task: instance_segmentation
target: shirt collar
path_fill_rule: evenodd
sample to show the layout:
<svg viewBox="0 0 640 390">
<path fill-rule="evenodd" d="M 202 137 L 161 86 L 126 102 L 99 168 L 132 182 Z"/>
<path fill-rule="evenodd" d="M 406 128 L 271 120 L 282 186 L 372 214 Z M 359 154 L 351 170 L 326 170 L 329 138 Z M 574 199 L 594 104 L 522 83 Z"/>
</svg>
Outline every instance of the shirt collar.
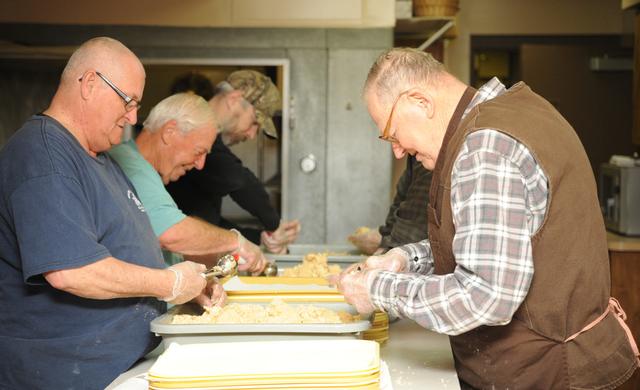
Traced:
<svg viewBox="0 0 640 390">
<path fill-rule="evenodd" d="M 478 89 L 472 100 L 469 104 L 465 110 L 463 114 L 463 118 L 467 115 L 469 111 L 479 104 L 492 99 L 502 94 L 507 90 L 505 86 L 497 77 L 494 77 Z"/>
</svg>

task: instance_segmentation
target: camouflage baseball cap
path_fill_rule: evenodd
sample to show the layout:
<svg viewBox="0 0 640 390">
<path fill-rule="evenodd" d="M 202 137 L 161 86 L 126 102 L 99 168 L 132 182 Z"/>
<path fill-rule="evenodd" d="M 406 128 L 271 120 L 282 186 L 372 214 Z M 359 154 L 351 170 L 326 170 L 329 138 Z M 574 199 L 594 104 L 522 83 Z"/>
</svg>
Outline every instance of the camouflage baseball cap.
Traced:
<svg viewBox="0 0 640 390">
<path fill-rule="evenodd" d="M 256 119 L 264 133 L 268 136 L 273 138 L 277 138 L 277 132 L 274 124 L 272 118 L 276 111 L 280 110 L 282 104 L 280 94 L 277 88 L 269 77 L 259 72 L 251 70 L 240 70 L 232 73 L 227 77 L 226 81 L 235 89 L 242 91 L 244 99 L 254 106 L 256 110 Z"/>
</svg>

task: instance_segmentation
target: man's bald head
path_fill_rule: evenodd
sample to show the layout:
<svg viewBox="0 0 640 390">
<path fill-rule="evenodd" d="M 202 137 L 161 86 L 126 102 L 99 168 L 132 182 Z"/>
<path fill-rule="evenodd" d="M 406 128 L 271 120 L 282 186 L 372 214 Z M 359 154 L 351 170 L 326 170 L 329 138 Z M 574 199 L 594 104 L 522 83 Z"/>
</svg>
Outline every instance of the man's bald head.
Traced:
<svg viewBox="0 0 640 390">
<path fill-rule="evenodd" d="M 96 37 L 85 42 L 72 54 L 61 76 L 61 85 L 68 85 L 74 83 L 88 70 L 96 70 L 112 75 L 120 74 L 122 70 L 120 65 L 125 61 L 134 63 L 138 65 L 143 75 L 144 73 L 144 68 L 134 53 L 120 42 L 112 38 L 106 37 Z"/>
<path fill-rule="evenodd" d="M 131 101 L 140 102 L 143 94 L 146 75 L 142 64 L 135 54 L 120 42 L 109 37 L 98 37 L 83 43 L 71 56 L 62 74 L 60 84 L 46 113 L 55 118 L 72 132 L 87 151 L 94 155 L 104 151 L 121 142 L 122 131 L 127 124 L 136 124 L 138 105 L 129 105 Z"/>
</svg>

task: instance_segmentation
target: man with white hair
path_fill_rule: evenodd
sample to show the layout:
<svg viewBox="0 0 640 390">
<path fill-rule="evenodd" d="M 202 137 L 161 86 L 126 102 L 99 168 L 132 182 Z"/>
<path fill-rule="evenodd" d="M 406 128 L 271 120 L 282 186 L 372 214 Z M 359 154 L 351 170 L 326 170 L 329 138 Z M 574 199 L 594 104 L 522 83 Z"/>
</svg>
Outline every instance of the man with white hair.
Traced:
<svg viewBox="0 0 640 390">
<path fill-rule="evenodd" d="M 204 265 L 188 262 L 166 269 L 158 243 L 134 188 L 119 167 L 105 152 L 120 142 L 124 125 L 135 123 L 145 82 L 145 71 L 138 58 L 120 42 L 105 37 L 88 40 L 74 52 L 63 71 L 59 86 L 49 106 L 43 113 L 32 116 L 10 139 L 0 152 L 0 293 L 2 299 L 2 331 L 0 335 L 0 387 L 10 389 L 102 389 L 159 343 L 159 339 L 149 332 L 149 323 L 167 309 L 164 301 L 180 304 L 199 296 L 204 304 L 206 281 L 202 276 Z"/>
<path fill-rule="evenodd" d="M 135 187 L 150 219 L 152 227 L 162 246 L 165 250 L 165 260 L 170 264 L 176 264 L 182 261 L 182 256 L 194 256 L 211 266 L 216 254 L 231 252 L 238 253 L 240 261 L 239 269 L 259 274 L 267 263 L 259 248 L 247 240 L 236 230 L 226 230 L 182 213 L 164 187 L 168 183 L 177 180 L 191 169 L 202 170 L 207 155 L 216 136 L 215 117 L 204 98 L 188 93 L 179 93 L 164 99 L 153 108 L 144 123 L 142 130 L 135 140 L 131 140 L 113 149 L 109 153 L 120 165 Z"/>
<path fill-rule="evenodd" d="M 257 244 L 262 243 L 270 253 L 286 253 L 288 244 L 296 239 L 300 229 L 299 221 L 281 221 L 279 213 L 271 203 L 264 185 L 242 162 L 228 147 L 254 138 L 260 130 L 269 138 L 277 138 L 277 132 L 271 117 L 281 108 L 280 92 L 268 76 L 253 70 L 238 70 L 230 74 L 214 88 L 209 79 L 198 73 L 191 73 L 178 79 L 171 88 L 175 92 L 191 91 L 207 99 L 218 121 L 220 137 L 214 142 L 211 153 L 207 154 L 205 169 L 198 171 L 191 171 L 179 180 L 166 186 L 178 205 L 188 214 L 200 217 L 218 226 L 237 229 L 250 240 Z M 237 204 L 253 216 L 262 224 L 262 228 L 256 228 L 239 226 L 228 220 L 221 213 L 222 199 L 229 195 Z"/>
<path fill-rule="evenodd" d="M 521 82 L 508 89 L 495 77 L 476 91 L 447 72 L 443 65 L 426 53 L 414 49 L 396 48 L 383 53 L 371 67 L 363 93 L 371 116 L 381 132 L 380 139 L 390 142 L 397 159 L 409 153 L 433 172 L 428 210 L 429 239 L 396 248 L 344 271 L 336 281 L 345 298 L 362 312 L 378 309 L 413 320 L 428 329 L 449 335 L 459 378 L 463 389 L 511 388 L 534 389 L 612 389 L 624 383 L 638 367 L 638 350 L 618 302 L 610 296 L 609 262 L 605 227 L 599 206 L 594 176 L 585 151 L 573 128 L 552 105 Z"/>
</svg>

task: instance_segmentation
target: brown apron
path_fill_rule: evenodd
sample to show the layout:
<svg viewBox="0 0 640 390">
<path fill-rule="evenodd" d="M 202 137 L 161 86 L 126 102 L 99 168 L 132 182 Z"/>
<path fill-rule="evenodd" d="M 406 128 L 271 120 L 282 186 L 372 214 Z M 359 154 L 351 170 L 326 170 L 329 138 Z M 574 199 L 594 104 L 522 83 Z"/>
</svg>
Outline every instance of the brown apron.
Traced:
<svg viewBox="0 0 640 390">
<path fill-rule="evenodd" d="M 543 225 L 532 239 L 535 270 L 534 278 L 527 297 L 508 325 L 500 326 L 483 326 L 450 338 L 459 378 L 471 387 L 500 389 L 613 388 L 623 383 L 638 366 L 637 350 L 623 321 L 624 314 L 614 302 L 609 299 L 608 258 L 604 225 L 598 208 L 594 180 L 584 149 L 572 128 L 548 102 L 534 93 L 522 82 L 503 94 L 473 108 L 462 121 L 462 116 L 473 96 L 474 89 L 467 89 L 460 101 L 448 126 L 434 170 L 428 207 L 429 237 L 434 259 L 434 272 L 439 275 L 452 273 L 457 265 L 453 254 L 452 241 L 455 234 L 451 207 L 450 176 L 455 158 L 469 132 L 489 127 L 505 133 L 527 146 L 549 178 L 549 199 L 547 215 Z M 585 221 L 576 229 L 575 220 Z"/>
</svg>

